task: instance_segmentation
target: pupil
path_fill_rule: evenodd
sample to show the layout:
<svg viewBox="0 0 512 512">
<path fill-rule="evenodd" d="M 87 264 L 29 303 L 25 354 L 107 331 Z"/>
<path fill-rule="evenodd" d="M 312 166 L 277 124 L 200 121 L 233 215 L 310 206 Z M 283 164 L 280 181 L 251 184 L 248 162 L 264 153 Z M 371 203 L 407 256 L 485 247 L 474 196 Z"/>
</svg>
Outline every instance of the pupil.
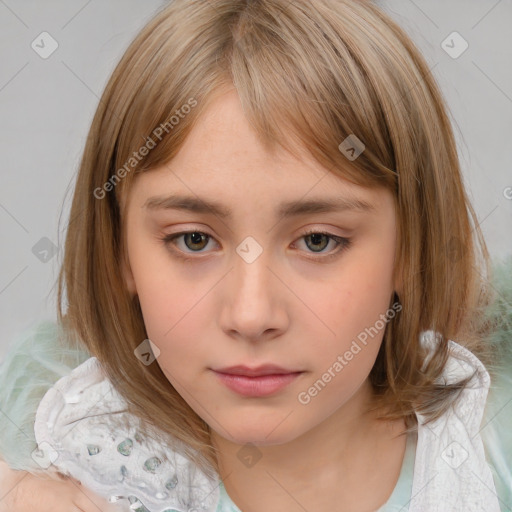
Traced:
<svg viewBox="0 0 512 512">
<path fill-rule="evenodd" d="M 202 234 L 198 232 L 194 232 L 186 235 L 187 238 L 188 236 L 188 242 L 186 242 L 186 245 L 191 249 L 201 249 L 205 242 L 205 240 L 204 239 L 208 236 Z"/>
<path fill-rule="evenodd" d="M 318 248 L 318 245 L 321 244 L 323 238 L 327 236 L 321 233 L 315 233 L 310 235 L 309 236 L 309 237 L 316 248 Z M 321 249 L 323 248 L 322 246 Z"/>
<path fill-rule="evenodd" d="M 195 244 L 200 243 L 202 237 L 199 233 L 195 232 L 197 233 L 192 233 L 192 242 Z"/>
</svg>

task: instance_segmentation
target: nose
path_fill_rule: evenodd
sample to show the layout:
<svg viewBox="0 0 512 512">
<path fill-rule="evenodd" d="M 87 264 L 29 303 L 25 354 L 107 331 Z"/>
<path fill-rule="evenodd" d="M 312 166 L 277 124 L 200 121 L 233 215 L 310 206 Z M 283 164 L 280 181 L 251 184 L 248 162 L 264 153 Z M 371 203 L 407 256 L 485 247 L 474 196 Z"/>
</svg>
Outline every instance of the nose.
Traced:
<svg viewBox="0 0 512 512">
<path fill-rule="evenodd" d="M 229 336 L 250 341 L 260 341 L 268 339 L 273 339 L 281 335 L 288 329 L 289 321 L 289 313 L 287 309 L 287 298 L 291 293 L 284 283 L 286 279 L 280 275 L 279 269 L 271 263 L 264 250 L 256 260 L 249 263 L 236 253 L 233 259 L 233 267 L 224 280 L 222 294 L 222 308 L 220 316 L 220 327 Z"/>
</svg>

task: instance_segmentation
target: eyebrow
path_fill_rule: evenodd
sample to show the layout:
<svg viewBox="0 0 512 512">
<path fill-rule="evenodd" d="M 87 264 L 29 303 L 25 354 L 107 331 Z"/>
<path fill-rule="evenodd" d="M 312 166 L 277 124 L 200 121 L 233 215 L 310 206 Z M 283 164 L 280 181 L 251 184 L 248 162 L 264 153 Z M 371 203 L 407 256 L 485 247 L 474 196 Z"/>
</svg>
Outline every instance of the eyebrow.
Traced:
<svg viewBox="0 0 512 512">
<path fill-rule="evenodd" d="M 353 197 L 336 197 L 325 199 L 325 198 L 302 200 L 298 200 L 281 203 L 276 212 L 276 217 L 281 219 L 310 214 L 349 211 L 375 212 L 375 207 L 371 204 L 361 199 Z M 227 206 L 215 201 L 210 201 L 196 197 L 183 195 L 172 195 L 168 196 L 156 196 L 148 198 L 142 207 L 150 211 L 161 210 L 181 210 L 201 214 L 213 214 L 224 219 L 229 219 L 233 217 L 232 212 Z"/>
</svg>

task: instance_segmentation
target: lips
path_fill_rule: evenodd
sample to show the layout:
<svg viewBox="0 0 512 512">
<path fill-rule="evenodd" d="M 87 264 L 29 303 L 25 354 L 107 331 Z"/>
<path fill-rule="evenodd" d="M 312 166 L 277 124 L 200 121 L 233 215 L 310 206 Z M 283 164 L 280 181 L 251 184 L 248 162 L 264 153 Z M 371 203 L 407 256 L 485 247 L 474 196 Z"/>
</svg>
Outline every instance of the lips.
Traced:
<svg viewBox="0 0 512 512">
<path fill-rule="evenodd" d="M 219 380 L 228 388 L 239 395 L 246 397 L 264 397 L 273 395 L 284 389 L 302 374 L 303 371 L 292 370 L 271 364 L 252 367 L 240 365 L 213 370 Z"/>
<path fill-rule="evenodd" d="M 300 370 L 287 369 L 273 364 L 267 364 L 252 368 L 244 365 L 240 365 L 217 369 L 213 370 L 219 373 L 230 375 L 234 375 L 250 377 L 255 377 L 271 375 L 284 375 L 296 373 L 300 373 Z"/>
</svg>

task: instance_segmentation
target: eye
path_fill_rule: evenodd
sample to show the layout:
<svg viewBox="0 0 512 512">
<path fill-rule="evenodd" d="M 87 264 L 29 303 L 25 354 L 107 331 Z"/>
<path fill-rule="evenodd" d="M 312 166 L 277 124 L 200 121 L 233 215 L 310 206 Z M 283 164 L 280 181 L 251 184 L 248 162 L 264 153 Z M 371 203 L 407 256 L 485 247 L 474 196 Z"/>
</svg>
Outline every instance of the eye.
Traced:
<svg viewBox="0 0 512 512">
<path fill-rule="evenodd" d="M 203 232 L 197 231 L 188 231 L 190 232 L 185 232 L 168 235 L 162 238 L 162 242 L 167 246 L 170 244 L 177 246 L 179 245 L 176 241 L 182 237 L 185 248 L 178 247 L 178 250 L 186 254 L 191 254 L 186 249 L 189 249 L 192 253 L 197 252 L 195 253 L 204 252 L 203 249 L 208 245 L 208 241 L 213 237 Z"/>
<path fill-rule="evenodd" d="M 347 238 L 337 236 L 330 233 L 312 230 L 310 230 L 302 235 L 300 240 L 304 239 L 306 247 L 316 254 L 323 254 L 325 249 L 331 241 L 334 242 L 334 252 L 330 251 L 326 256 L 320 256 L 320 258 L 324 260 L 337 256 L 341 252 L 349 247 L 351 243 L 351 240 Z"/>
</svg>

